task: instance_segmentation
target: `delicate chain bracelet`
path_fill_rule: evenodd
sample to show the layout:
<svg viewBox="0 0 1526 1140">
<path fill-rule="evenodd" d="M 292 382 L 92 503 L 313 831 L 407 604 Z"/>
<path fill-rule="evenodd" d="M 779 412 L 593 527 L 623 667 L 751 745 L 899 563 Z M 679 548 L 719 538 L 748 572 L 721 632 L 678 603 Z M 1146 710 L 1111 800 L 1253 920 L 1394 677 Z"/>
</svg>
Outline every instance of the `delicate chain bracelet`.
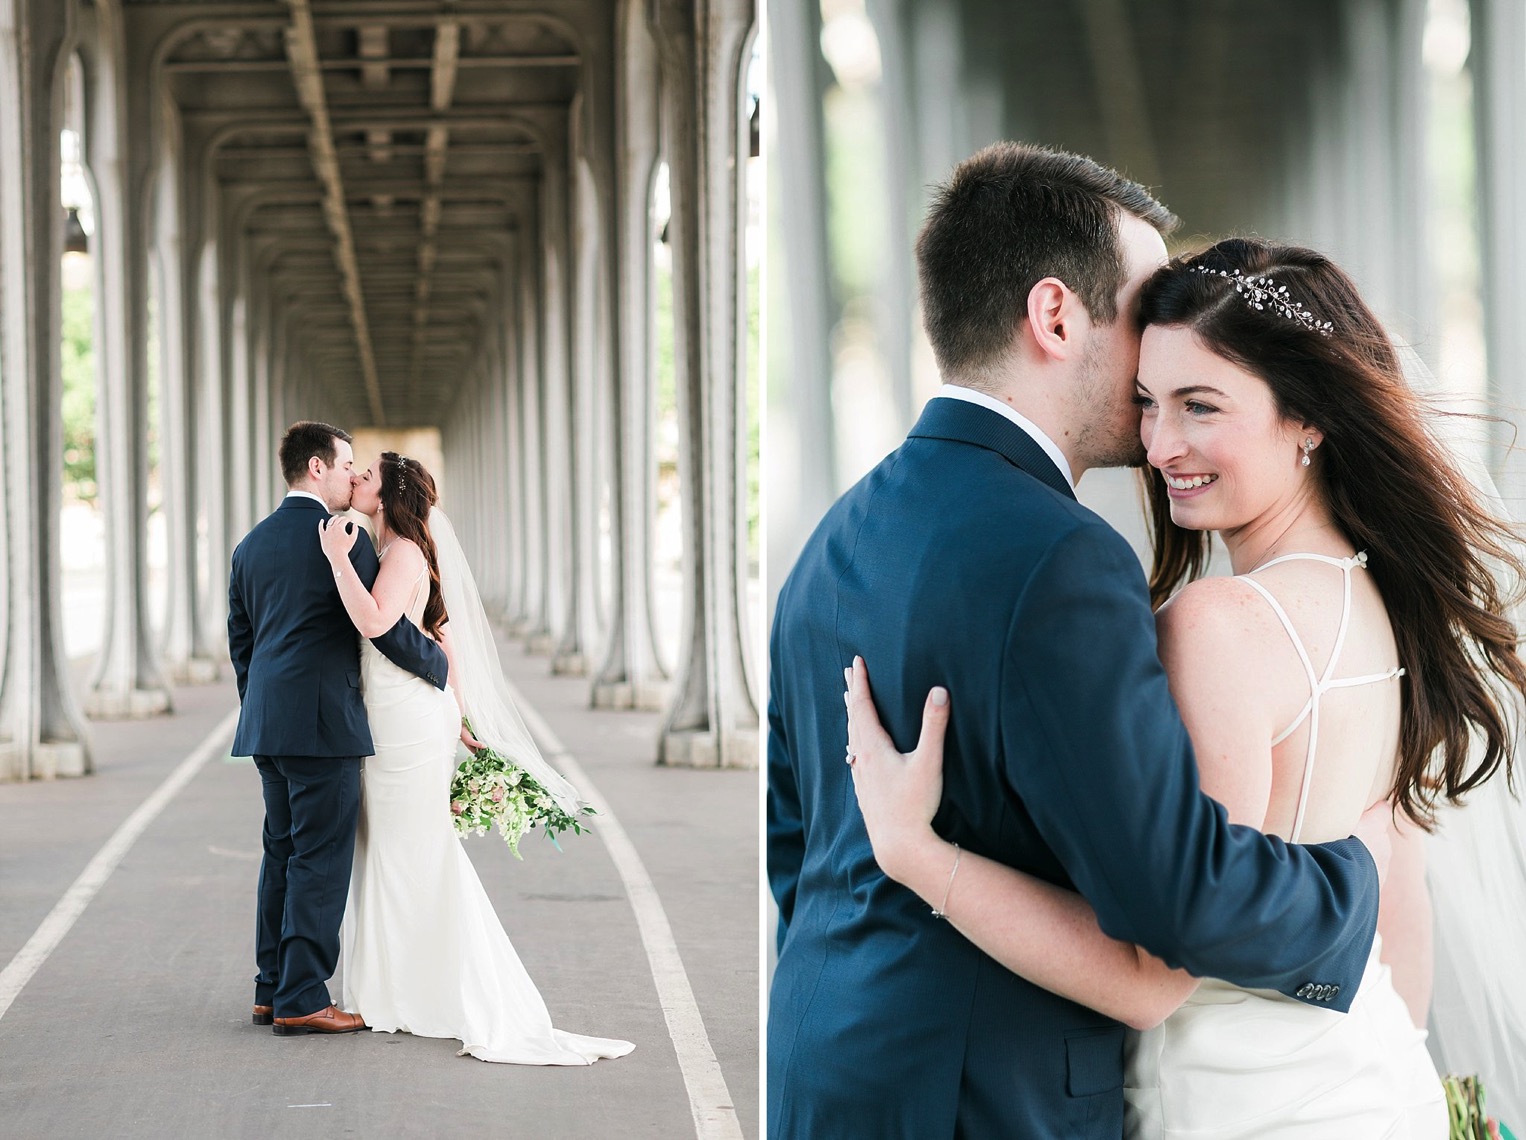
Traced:
<svg viewBox="0 0 1526 1140">
<path fill-rule="evenodd" d="M 956 855 L 945 890 L 941 906 L 932 910 L 932 915 L 936 918 L 947 919 L 947 905 L 953 882 L 962 858 L 962 849 L 958 844 L 953 843 Z"/>
</svg>

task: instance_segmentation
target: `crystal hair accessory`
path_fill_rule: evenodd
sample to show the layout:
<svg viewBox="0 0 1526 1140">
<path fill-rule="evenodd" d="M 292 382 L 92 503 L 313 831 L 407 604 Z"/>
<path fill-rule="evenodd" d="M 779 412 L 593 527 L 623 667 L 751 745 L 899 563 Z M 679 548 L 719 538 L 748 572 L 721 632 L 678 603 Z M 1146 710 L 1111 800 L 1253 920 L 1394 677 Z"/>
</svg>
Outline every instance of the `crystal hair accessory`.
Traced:
<svg viewBox="0 0 1526 1140">
<path fill-rule="evenodd" d="M 1325 336 L 1330 336 L 1334 325 L 1330 321 L 1320 322 L 1299 302 L 1289 297 L 1286 285 L 1278 284 L 1269 277 L 1247 277 L 1238 268 L 1232 272 L 1196 265 L 1191 271 L 1206 275 L 1220 276 L 1233 284 L 1236 292 L 1245 298 L 1248 304 L 1256 310 L 1264 310 L 1269 306 L 1281 315 Z"/>
</svg>

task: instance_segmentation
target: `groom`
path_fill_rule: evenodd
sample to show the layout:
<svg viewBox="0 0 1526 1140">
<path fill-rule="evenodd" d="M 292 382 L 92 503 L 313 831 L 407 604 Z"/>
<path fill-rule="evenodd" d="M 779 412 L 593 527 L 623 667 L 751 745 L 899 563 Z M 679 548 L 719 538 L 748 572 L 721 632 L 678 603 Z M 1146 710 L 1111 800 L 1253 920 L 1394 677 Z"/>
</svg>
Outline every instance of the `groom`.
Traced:
<svg viewBox="0 0 1526 1140">
<path fill-rule="evenodd" d="M 350 435 L 328 424 L 304 421 L 290 427 L 280 445 L 280 462 L 289 490 L 278 509 L 252 529 L 233 553 L 229 593 L 229 645 L 242 707 L 232 755 L 253 756 L 263 782 L 265 817 L 257 913 L 254 1024 L 272 1024 L 275 1035 L 352 1032 L 366 1028 L 361 1018 L 333 1006 L 326 984 L 338 962 L 340 924 L 346 904 L 359 804 L 361 759 L 373 750 L 360 687 L 357 632 L 346 612 L 319 540 L 317 520 L 351 507 L 353 455 Z M 444 689 L 448 667 L 442 649 L 404 618 L 373 644 L 396 665 Z M 378 572 L 378 559 L 369 540 L 354 544 L 349 557 L 369 590 Z"/>
<path fill-rule="evenodd" d="M 1297 848 L 1236 825 L 1199 790 L 1193 754 L 1158 660 L 1146 584 L 1128 543 L 1074 499 L 1074 482 L 1089 468 L 1142 462 L 1133 380 L 1138 356 L 1137 291 L 1167 256 L 1162 238 L 1177 220 L 1142 188 L 1085 158 L 1004 142 L 967 159 L 937 195 L 917 245 L 924 322 L 945 383 L 902 445 L 836 503 L 811 537 L 779 596 L 771 644 L 768 864 L 781 922 L 768 1025 L 768 1133 L 772 1140 L 1121 1137 L 1124 1027 L 1024 981 L 987 957 L 876 867 L 844 760 L 843 670 L 858 653 L 868 661 L 884 725 L 901 748 L 915 742 L 928 689 L 944 684 L 953 696 L 938 833 L 964 847 L 1083 893 L 1109 935 L 1137 943 L 1174 966 L 1345 1011 L 1357 990 L 1375 929 L 1379 879 L 1360 840 Z"/>
</svg>

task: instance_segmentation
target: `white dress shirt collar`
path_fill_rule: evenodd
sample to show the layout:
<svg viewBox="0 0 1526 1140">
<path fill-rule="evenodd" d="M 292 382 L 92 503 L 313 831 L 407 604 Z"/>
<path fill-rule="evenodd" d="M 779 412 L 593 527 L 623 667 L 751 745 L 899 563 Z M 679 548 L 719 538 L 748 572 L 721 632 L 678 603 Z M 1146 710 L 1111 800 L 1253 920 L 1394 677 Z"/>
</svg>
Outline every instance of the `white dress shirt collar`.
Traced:
<svg viewBox="0 0 1526 1140">
<path fill-rule="evenodd" d="M 1074 491 L 1075 483 L 1069 463 L 1062 451 L 1038 426 L 1004 402 L 983 392 L 967 387 L 945 383 L 939 393 L 941 397 L 956 399 L 987 408 L 1005 417 L 1031 437 L 1054 463 L 1069 487 Z"/>
<path fill-rule="evenodd" d="M 326 511 L 329 509 L 327 504 L 318 496 L 311 492 L 303 490 L 290 489 L 284 498 L 301 497 L 309 498 L 323 506 Z"/>
</svg>

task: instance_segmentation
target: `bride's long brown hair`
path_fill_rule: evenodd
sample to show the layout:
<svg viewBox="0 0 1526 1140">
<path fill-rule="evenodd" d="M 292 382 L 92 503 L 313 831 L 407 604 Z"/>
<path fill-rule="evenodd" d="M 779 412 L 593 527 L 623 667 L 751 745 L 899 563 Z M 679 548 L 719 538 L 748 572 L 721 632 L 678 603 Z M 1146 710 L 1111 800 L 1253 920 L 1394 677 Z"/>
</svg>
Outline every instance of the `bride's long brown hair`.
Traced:
<svg viewBox="0 0 1526 1140">
<path fill-rule="evenodd" d="M 1486 507 L 1427 427 L 1425 407 L 1406 382 L 1394 345 L 1347 275 L 1316 251 L 1237 237 L 1168 263 L 1145 284 L 1140 302 L 1143 324 L 1189 328 L 1207 349 L 1264 379 L 1283 418 L 1317 426 L 1324 436 L 1310 469 L 1337 524 L 1356 549 L 1371 553 L 1368 568 L 1385 604 L 1404 668 L 1399 761 L 1391 797 L 1418 825 L 1430 829 L 1440 798 L 1453 803 L 1503 768 L 1513 787 L 1512 703 L 1526 692 L 1526 668 L 1518 653 L 1519 635 L 1507 612 L 1526 580 L 1515 531 Z M 1163 480 L 1148 467 L 1142 472 L 1153 532 L 1152 602 L 1158 606 L 1184 581 L 1200 576 L 1208 563 L 1210 535 L 1174 524 Z M 1219 272 L 1269 278 L 1329 330 L 1323 333 L 1269 305 L 1258 310 Z M 1470 738 L 1477 735 L 1482 757 L 1470 767 Z M 1515 596 L 1502 597 L 1501 578 Z"/>
<path fill-rule="evenodd" d="M 429 573 L 430 589 L 423 616 L 424 630 L 437 640 L 448 618 L 441 590 L 437 551 L 428 527 L 428 513 L 438 500 L 436 485 L 432 477 L 419 461 L 392 451 L 383 451 L 378 468 L 380 479 L 379 499 L 384 510 L 387 526 L 397 535 L 415 542 L 424 554 Z"/>
</svg>

